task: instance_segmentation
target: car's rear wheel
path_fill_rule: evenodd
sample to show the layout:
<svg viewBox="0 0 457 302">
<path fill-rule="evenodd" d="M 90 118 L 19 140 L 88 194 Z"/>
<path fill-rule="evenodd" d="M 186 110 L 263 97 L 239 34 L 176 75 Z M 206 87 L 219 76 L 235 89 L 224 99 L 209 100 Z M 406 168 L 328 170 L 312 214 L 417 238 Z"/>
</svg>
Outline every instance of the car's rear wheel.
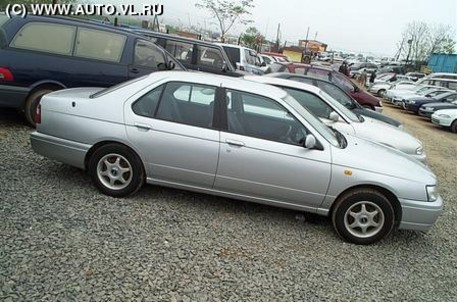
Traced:
<svg viewBox="0 0 457 302">
<path fill-rule="evenodd" d="M 337 200 L 332 213 L 332 223 L 337 234 L 345 240 L 357 244 L 371 244 L 380 240 L 386 236 L 392 231 L 395 221 L 395 214 L 392 205 L 386 197 L 378 191 L 371 189 L 364 188 L 362 189 L 356 189 L 346 193 Z"/>
<path fill-rule="evenodd" d="M 35 114 L 37 107 L 40 103 L 41 99 L 45 94 L 55 91 L 56 90 L 45 88 L 47 89 L 42 89 L 32 92 L 27 98 L 25 103 L 24 112 L 25 117 L 27 121 L 30 125 L 34 127 L 36 126 L 35 119 Z"/>
<path fill-rule="evenodd" d="M 457 120 L 454 120 L 456 121 L 452 121 L 454 122 L 452 123 L 450 128 L 452 132 L 457 133 Z"/>
<path fill-rule="evenodd" d="M 109 144 L 101 146 L 92 155 L 89 162 L 89 173 L 97 188 L 105 194 L 115 197 L 123 197 L 137 192 L 142 186 L 144 182 L 145 176 L 143 165 L 140 159 L 132 150 L 125 146 L 118 144 Z"/>
</svg>

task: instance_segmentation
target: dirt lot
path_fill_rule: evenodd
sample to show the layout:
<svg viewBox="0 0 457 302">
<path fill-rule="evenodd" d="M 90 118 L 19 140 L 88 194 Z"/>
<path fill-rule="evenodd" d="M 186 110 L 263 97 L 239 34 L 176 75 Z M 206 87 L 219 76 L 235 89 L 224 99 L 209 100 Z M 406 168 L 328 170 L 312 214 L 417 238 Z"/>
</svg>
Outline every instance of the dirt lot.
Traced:
<svg viewBox="0 0 457 302">
<path fill-rule="evenodd" d="M 82 171 L 39 156 L 31 150 L 29 139 L 30 130 L 13 111 L 0 110 L 0 301 L 13 301 L 455 301 L 457 294 L 457 178 L 457 136 L 422 119 L 386 105 L 385 113 L 402 121 L 406 129 L 423 141 L 430 167 L 438 175 L 442 196 L 445 201 L 445 211 L 433 229 L 426 234 L 398 230 L 377 245 L 357 246 L 343 242 L 334 233 L 327 218 L 303 215 L 297 212 L 177 190 L 146 186 L 135 197 L 116 199 L 100 194 Z"/>
</svg>

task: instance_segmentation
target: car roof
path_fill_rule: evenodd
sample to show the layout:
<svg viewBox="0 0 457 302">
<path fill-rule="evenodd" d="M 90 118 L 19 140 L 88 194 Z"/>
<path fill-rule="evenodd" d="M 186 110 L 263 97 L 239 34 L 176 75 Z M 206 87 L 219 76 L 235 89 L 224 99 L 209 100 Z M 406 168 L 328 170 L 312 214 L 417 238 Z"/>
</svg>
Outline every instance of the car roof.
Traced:
<svg viewBox="0 0 457 302">
<path fill-rule="evenodd" d="M 258 83 L 262 83 L 272 85 L 284 86 L 285 87 L 292 88 L 309 91 L 315 94 L 320 94 L 322 90 L 319 88 L 313 85 L 300 82 L 281 78 L 271 77 L 248 75 L 249 76 L 244 76 L 243 78 L 248 81 L 252 81 Z"/>
<path fill-rule="evenodd" d="M 151 73 L 148 77 L 148 79 L 154 82 L 161 80 L 166 80 L 187 82 L 205 84 L 215 86 L 223 86 L 226 88 L 239 89 L 256 94 L 282 99 L 288 94 L 281 89 L 260 83 L 255 83 L 245 80 L 242 78 L 236 78 L 220 75 L 201 72 L 183 71 L 162 71 Z"/>
<path fill-rule="evenodd" d="M 79 25 L 83 25 L 87 27 L 97 29 L 101 29 L 112 32 L 126 34 L 140 38 L 145 39 L 142 36 L 130 31 L 125 30 L 125 28 L 115 26 L 111 24 L 104 24 L 99 22 L 99 20 L 94 20 L 82 19 L 66 16 L 48 16 L 27 15 L 26 19 L 19 16 L 11 18 L 13 19 L 20 20 L 25 20 L 24 22 L 32 21 L 47 22 L 57 23 L 62 24 L 66 24 L 78 26 Z"/>
<path fill-rule="evenodd" d="M 148 35 L 160 38 L 168 39 L 172 39 L 189 42 L 190 43 L 197 43 L 203 45 L 215 47 L 221 47 L 218 44 L 202 40 L 194 39 L 171 34 L 162 33 L 146 29 L 126 29 L 127 31 L 131 31 L 137 34 L 143 35 Z"/>
</svg>

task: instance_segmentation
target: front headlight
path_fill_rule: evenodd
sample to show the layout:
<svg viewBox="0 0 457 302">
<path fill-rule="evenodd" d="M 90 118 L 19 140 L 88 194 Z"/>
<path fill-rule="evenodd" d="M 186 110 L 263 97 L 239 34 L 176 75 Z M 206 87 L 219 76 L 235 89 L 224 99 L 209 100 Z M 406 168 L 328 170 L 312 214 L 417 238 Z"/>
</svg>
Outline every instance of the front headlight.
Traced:
<svg viewBox="0 0 457 302">
<path fill-rule="evenodd" d="M 450 115 L 444 114 L 438 114 L 439 117 L 444 118 L 450 118 Z"/>
<path fill-rule="evenodd" d="M 432 107 L 428 107 L 430 108 L 425 108 L 426 111 L 434 111 L 434 108 Z"/>
<path fill-rule="evenodd" d="M 429 202 L 433 202 L 437 200 L 439 195 L 438 192 L 436 185 L 427 185 L 426 187 L 427 197 Z"/>
<path fill-rule="evenodd" d="M 422 155 L 423 153 L 423 148 L 424 147 L 421 146 L 417 147 L 415 151 L 416 155 Z"/>
<path fill-rule="evenodd" d="M 410 104 L 415 104 L 415 101 L 409 101 Z"/>
</svg>

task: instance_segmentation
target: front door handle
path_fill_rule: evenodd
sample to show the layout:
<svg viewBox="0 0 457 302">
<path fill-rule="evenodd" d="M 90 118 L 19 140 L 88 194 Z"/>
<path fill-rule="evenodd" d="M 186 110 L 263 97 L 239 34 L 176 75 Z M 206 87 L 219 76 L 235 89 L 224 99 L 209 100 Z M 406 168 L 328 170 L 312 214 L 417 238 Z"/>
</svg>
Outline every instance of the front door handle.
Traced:
<svg viewBox="0 0 457 302">
<path fill-rule="evenodd" d="M 147 124 L 146 124 L 135 122 L 134 125 L 135 127 L 146 130 L 150 130 L 152 127 L 151 125 Z"/>
<path fill-rule="evenodd" d="M 130 72 L 135 74 L 139 73 L 139 69 L 135 68 L 131 68 L 130 71 Z"/>
<path fill-rule="evenodd" d="M 245 146 L 245 142 L 244 144 L 243 142 L 229 139 L 226 139 L 226 143 L 230 145 L 238 146 L 240 147 Z"/>
</svg>

